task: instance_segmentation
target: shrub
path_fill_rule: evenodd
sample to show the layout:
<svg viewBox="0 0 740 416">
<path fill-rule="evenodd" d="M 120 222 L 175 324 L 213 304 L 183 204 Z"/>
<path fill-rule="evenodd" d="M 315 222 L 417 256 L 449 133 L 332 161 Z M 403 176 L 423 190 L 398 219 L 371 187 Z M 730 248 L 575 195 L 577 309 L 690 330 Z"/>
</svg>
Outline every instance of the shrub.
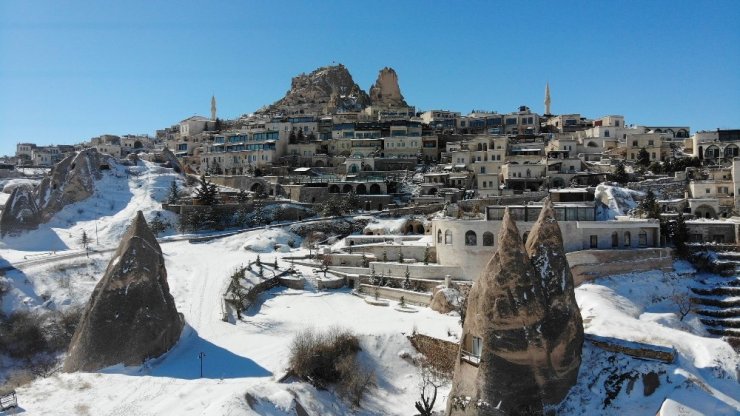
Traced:
<svg viewBox="0 0 740 416">
<path fill-rule="evenodd" d="M 8 317 L 2 328 L 2 335 L 4 347 L 9 355 L 14 358 L 29 359 L 38 353 L 43 352 L 47 347 L 42 328 L 42 323 L 43 317 L 39 314 L 26 311 L 17 311 Z"/>
<path fill-rule="evenodd" d="M 326 383 L 333 383 L 340 380 L 340 374 L 335 364 L 344 356 L 352 356 L 360 350 L 359 339 L 348 330 L 336 327 L 332 327 L 325 332 L 318 333 L 311 329 L 303 330 L 296 335 L 291 346 L 290 361 L 291 370 L 299 377 L 319 384 Z"/>
<path fill-rule="evenodd" d="M 343 397 L 350 401 L 355 406 L 359 406 L 363 395 L 375 382 L 375 376 L 373 371 L 360 363 L 356 355 L 351 356 L 346 356 L 337 361 L 336 367 L 338 371 L 341 382 L 338 386 L 338 393 Z"/>
</svg>

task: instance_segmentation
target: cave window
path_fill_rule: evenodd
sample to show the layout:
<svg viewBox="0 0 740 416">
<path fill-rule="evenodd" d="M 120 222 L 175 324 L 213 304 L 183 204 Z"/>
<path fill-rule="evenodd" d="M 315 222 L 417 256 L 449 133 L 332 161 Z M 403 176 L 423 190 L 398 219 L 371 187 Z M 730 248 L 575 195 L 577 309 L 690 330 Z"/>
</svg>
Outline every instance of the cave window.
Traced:
<svg viewBox="0 0 740 416">
<path fill-rule="evenodd" d="M 493 233 L 489 232 L 484 232 L 483 237 L 483 246 L 493 246 L 494 244 L 494 237 Z"/>
</svg>

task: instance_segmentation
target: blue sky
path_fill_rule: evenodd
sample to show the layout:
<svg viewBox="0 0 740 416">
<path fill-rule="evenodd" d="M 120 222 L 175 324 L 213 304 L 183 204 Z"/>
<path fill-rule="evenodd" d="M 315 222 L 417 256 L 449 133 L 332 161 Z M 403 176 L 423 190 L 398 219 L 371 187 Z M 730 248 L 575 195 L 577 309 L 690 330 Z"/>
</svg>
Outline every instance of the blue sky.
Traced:
<svg viewBox="0 0 740 416">
<path fill-rule="evenodd" d="M 691 129 L 740 128 L 740 1 L 495 2 L 491 1 L 366 1 L 285 2 L 277 1 L 50 1 L 0 0 L 0 155 L 14 152 L 15 142 L 75 143 L 100 134 L 151 133 L 194 114 L 208 115 L 211 93 L 217 96 L 220 118 L 233 118 L 281 98 L 289 87 L 291 76 L 336 62 L 346 64 L 358 85 L 367 90 L 385 65 L 397 70 L 401 89 L 408 102 L 421 110 L 443 108 L 466 113 L 475 108 L 509 112 L 524 104 L 541 113 L 545 82 L 551 82 L 553 113 L 578 112 L 588 117 L 622 113 L 630 123 L 690 125 Z"/>
</svg>

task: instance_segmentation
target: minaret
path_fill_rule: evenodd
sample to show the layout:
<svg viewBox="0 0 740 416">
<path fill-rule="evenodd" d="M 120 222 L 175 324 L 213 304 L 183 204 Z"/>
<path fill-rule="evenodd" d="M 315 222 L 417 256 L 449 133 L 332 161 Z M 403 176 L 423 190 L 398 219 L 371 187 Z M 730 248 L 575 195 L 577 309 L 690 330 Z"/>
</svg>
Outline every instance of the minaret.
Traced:
<svg viewBox="0 0 740 416">
<path fill-rule="evenodd" d="M 212 121 L 216 121 L 216 111 L 217 111 L 215 95 L 212 95 L 211 104 L 211 119 Z"/>
<path fill-rule="evenodd" d="M 551 100 L 550 95 L 549 82 L 547 82 L 546 87 L 544 103 L 545 105 L 545 115 L 550 115 L 550 108 Z"/>
</svg>

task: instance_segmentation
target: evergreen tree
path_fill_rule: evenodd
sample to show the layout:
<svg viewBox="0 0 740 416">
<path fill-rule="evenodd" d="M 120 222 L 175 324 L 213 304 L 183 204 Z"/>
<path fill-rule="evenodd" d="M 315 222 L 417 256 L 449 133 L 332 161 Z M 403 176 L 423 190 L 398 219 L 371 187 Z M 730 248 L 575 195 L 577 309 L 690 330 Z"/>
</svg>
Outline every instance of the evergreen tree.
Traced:
<svg viewBox="0 0 740 416">
<path fill-rule="evenodd" d="M 407 266 L 405 271 L 404 276 L 405 277 L 403 285 L 403 289 L 410 290 L 411 288 L 410 275 L 410 271 L 408 266 Z"/>
<path fill-rule="evenodd" d="M 179 190 L 177 184 L 175 180 L 174 179 L 171 183 L 167 199 L 168 204 L 176 204 L 179 198 Z"/>
<path fill-rule="evenodd" d="M 261 267 L 261 259 L 259 254 L 258 254 L 255 262 L 256 266 Z"/>
<path fill-rule="evenodd" d="M 83 229 L 82 235 L 80 239 L 80 241 L 84 248 L 87 250 L 88 246 L 90 242 L 89 238 L 86 232 Z"/>
<path fill-rule="evenodd" d="M 643 147 L 644 148 L 641 148 L 638 154 L 636 161 L 637 164 L 643 167 L 647 167 L 650 163 L 650 155 L 647 150 Z"/>
<path fill-rule="evenodd" d="M 279 270 L 278 264 L 278 260 L 277 257 L 275 257 L 273 265 L 274 270 Z"/>
<path fill-rule="evenodd" d="M 387 256 L 387 252 L 384 248 L 383 255 L 382 259 L 384 261 L 382 262 L 387 262 L 388 260 Z"/>
<path fill-rule="evenodd" d="M 661 211 L 660 206 L 657 201 L 655 195 L 652 190 L 648 190 L 645 197 L 641 203 L 639 209 L 643 216 L 647 218 L 660 219 L 660 215 Z"/>
<path fill-rule="evenodd" d="M 399 248 L 398 255 L 398 262 L 400 263 L 404 263 L 404 258 L 402 249 Z"/>
<path fill-rule="evenodd" d="M 364 268 L 368 267 L 368 259 L 364 252 L 363 252 L 361 257 L 362 267 L 364 267 Z"/>
<path fill-rule="evenodd" d="M 675 223 L 672 232 L 672 240 L 677 250 L 677 254 L 681 257 L 686 257 L 687 253 L 687 244 L 689 236 L 688 230 L 683 213 L 683 209 L 680 209 Z"/>
<path fill-rule="evenodd" d="M 428 243 L 425 248 L 423 261 L 424 265 L 428 265 L 429 264 L 430 256 L 430 249 Z"/>
<path fill-rule="evenodd" d="M 249 194 L 243 189 L 239 191 L 236 198 L 238 203 L 241 204 L 245 204 L 247 203 L 249 199 Z"/>
<path fill-rule="evenodd" d="M 196 190 L 196 194 L 195 198 L 203 204 L 211 206 L 216 204 L 216 199 L 218 192 L 216 185 L 210 182 L 209 183 L 203 174 L 199 180 L 199 186 Z"/>
<path fill-rule="evenodd" d="M 626 171 L 624 162 L 620 159 L 616 166 L 615 171 L 611 176 L 611 180 L 620 184 L 621 185 L 626 185 L 629 180 L 629 176 Z"/>
</svg>

